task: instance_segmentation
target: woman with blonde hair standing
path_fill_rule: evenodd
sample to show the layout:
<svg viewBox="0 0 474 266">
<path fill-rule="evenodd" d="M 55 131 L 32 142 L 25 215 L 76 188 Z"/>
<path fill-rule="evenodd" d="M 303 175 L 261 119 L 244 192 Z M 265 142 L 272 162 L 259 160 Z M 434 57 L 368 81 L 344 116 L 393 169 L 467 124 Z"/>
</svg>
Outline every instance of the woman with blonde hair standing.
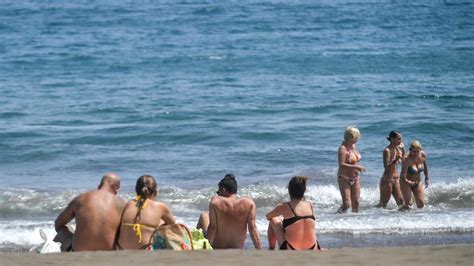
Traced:
<svg viewBox="0 0 474 266">
<path fill-rule="evenodd" d="M 428 170 L 427 159 L 426 155 L 422 150 L 422 146 L 420 142 L 415 140 L 410 143 L 409 153 L 403 161 L 400 182 L 400 187 L 402 192 L 404 203 L 403 207 L 399 210 L 407 210 L 411 208 L 413 202 L 412 195 L 414 196 L 416 202 L 417 208 L 423 208 L 425 203 L 423 186 L 421 184 L 421 174 L 423 171 L 425 178 L 425 188 L 428 188 L 429 184 L 429 175 Z"/>
<path fill-rule="evenodd" d="M 339 165 L 338 172 L 338 183 L 342 199 L 342 204 L 338 211 L 339 213 L 343 213 L 350 207 L 352 207 L 352 212 L 358 212 L 359 208 L 360 188 L 360 174 L 366 171 L 366 168 L 359 164 L 360 160 L 362 158 L 355 145 L 359 140 L 361 135 L 359 130 L 354 126 L 350 126 L 345 129 L 344 136 L 344 140 L 341 144 L 338 151 L 338 161 Z"/>
</svg>

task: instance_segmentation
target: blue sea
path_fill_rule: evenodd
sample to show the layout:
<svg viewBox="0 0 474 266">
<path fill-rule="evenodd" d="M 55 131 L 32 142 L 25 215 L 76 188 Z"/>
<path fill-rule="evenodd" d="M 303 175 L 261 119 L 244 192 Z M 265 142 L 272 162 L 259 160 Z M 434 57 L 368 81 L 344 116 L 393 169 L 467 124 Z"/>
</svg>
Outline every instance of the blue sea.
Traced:
<svg viewBox="0 0 474 266">
<path fill-rule="evenodd" d="M 323 248 L 385 246 L 466 244 L 474 243 L 474 29 L 474 2 L 467 0 L 310 0 L 237 1 L 185 0 L 113 0 L 108 1 L 72 0 L 0 0 L 0 251 L 22 251 L 42 241 L 38 232 L 41 228 L 50 236 L 54 235 L 53 221 L 61 210 L 79 193 L 96 188 L 102 175 L 112 170 L 122 177 L 121 197 L 130 200 L 137 177 L 146 173 L 156 177 L 161 190 L 158 198 L 169 205 L 178 221 L 194 227 L 201 211 L 206 210 L 217 183 L 228 172 L 237 175 L 240 195 L 253 197 L 257 205 L 257 224 L 266 246 L 267 221 L 263 215 L 278 203 L 288 200 L 286 184 L 293 175 L 308 175 L 310 180 L 306 198 L 314 203 L 318 238 Z M 393 198 L 386 209 L 372 208 L 379 200 L 378 183 L 383 171 L 382 154 L 388 133 L 396 129 L 403 133 L 405 145 L 414 139 L 420 140 L 428 157 L 431 185 L 426 191 L 426 207 L 421 210 L 398 212 Z M 347 125 L 357 125 L 363 135 L 357 145 L 368 171 L 362 176 L 361 213 L 335 214 L 341 200 L 337 184 L 337 151 Z"/>
</svg>

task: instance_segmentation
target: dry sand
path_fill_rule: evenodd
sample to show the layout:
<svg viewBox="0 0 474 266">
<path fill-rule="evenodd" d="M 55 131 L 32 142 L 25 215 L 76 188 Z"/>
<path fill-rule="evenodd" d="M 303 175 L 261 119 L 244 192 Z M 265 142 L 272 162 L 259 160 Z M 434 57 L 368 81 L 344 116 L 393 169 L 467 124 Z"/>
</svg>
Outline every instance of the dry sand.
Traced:
<svg viewBox="0 0 474 266">
<path fill-rule="evenodd" d="M 372 248 L 349 248 L 333 249 L 321 252 L 299 251 L 283 251 L 229 250 L 184 252 L 162 251 L 153 252 L 149 251 L 125 251 L 103 252 L 84 252 L 53 254 L 46 255 L 31 253 L 0 253 L 0 265 L 107 265 L 125 265 L 130 266 L 153 265 L 270 265 L 376 265 L 396 265 L 400 266 L 417 265 L 474 265 L 473 257 L 474 251 L 474 245 L 462 245 L 458 246 L 444 246 Z"/>
</svg>

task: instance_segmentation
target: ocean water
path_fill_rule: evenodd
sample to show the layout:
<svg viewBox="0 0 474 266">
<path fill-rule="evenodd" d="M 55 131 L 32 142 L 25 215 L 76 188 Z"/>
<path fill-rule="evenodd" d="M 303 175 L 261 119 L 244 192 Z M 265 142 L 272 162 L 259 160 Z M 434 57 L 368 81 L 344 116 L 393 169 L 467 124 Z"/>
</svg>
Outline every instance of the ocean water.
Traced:
<svg viewBox="0 0 474 266">
<path fill-rule="evenodd" d="M 121 198 L 131 199 L 135 181 L 141 174 L 151 174 L 157 178 L 161 191 L 159 198 L 170 205 L 178 220 L 194 227 L 200 212 L 205 210 L 219 180 L 230 171 L 238 177 L 240 195 L 252 196 L 257 205 L 258 229 L 264 237 L 267 227 L 264 214 L 279 202 L 287 200 L 286 184 L 293 175 L 306 175 L 311 178 L 306 196 L 315 204 L 318 237 L 323 247 L 362 246 L 436 245 L 474 243 L 474 166 L 472 162 L 474 135 L 474 2 L 465 0 L 365 1 L 360 0 L 310 1 L 207 1 L 203 0 L 175 1 L 26 1 L 0 0 L 0 250 L 24 250 L 40 242 L 39 228 L 53 236 L 53 221 L 70 200 L 80 193 L 96 187 L 103 172 L 114 171 L 122 177 Z M 403 132 L 406 146 L 413 138 L 421 141 L 427 154 L 432 186 L 426 191 L 427 204 L 423 210 L 399 213 L 392 199 L 387 210 L 371 208 L 379 201 L 378 181 L 383 171 L 382 152 L 387 143 L 385 137 L 393 128 Z M 357 125 L 363 134 L 358 146 L 368 171 L 362 177 L 361 212 L 357 214 L 334 214 L 341 202 L 336 180 L 337 151 L 347 125 Z"/>
</svg>

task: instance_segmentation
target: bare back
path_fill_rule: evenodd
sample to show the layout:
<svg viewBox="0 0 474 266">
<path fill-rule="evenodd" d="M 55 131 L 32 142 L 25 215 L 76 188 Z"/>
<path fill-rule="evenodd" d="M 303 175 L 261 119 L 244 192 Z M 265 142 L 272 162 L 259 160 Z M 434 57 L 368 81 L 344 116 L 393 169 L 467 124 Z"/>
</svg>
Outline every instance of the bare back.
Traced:
<svg viewBox="0 0 474 266">
<path fill-rule="evenodd" d="M 115 250 L 115 235 L 120 222 L 120 217 L 123 206 L 123 202 L 120 198 L 113 194 L 105 191 L 98 190 L 85 193 L 79 196 L 71 203 L 76 221 L 76 230 L 73 237 L 72 247 L 75 251 L 88 250 Z"/>
<path fill-rule="evenodd" d="M 291 226 L 286 227 L 284 236 L 287 241 L 296 249 L 301 249 L 299 250 L 307 249 L 312 246 L 316 243 L 316 239 L 315 220 L 306 218 L 293 223 Z M 292 218 L 295 217 L 295 214 L 300 217 L 307 216 L 314 216 L 313 211 L 312 205 L 304 200 L 297 202 L 295 207 L 284 206 L 287 207 L 283 215 L 284 219 Z M 294 212 L 290 209 L 294 207 Z M 286 204 L 292 204 L 291 202 Z"/>
<path fill-rule="evenodd" d="M 168 206 L 163 203 L 147 199 L 145 207 L 143 207 L 140 213 L 140 220 L 135 223 L 135 219 L 138 209 L 136 200 L 129 201 L 125 207 L 120 227 L 120 235 L 118 242 L 121 248 L 126 249 L 140 249 L 148 246 L 154 229 L 161 225 L 162 221 L 166 224 L 174 224 L 175 220 Z"/>
<path fill-rule="evenodd" d="M 253 217 L 255 212 L 255 203 L 249 198 L 239 198 L 235 196 L 227 197 L 214 196 L 211 200 L 210 207 L 210 227 L 215 227 L 215 233 L 213 237 L 212 244 L 214 248 L 228 249 L 233 248 L 240 249 L 244 248 L 248 225 L 250 221 L 250 226 L 255 223 L 255 217 Z"/>
</svg>

